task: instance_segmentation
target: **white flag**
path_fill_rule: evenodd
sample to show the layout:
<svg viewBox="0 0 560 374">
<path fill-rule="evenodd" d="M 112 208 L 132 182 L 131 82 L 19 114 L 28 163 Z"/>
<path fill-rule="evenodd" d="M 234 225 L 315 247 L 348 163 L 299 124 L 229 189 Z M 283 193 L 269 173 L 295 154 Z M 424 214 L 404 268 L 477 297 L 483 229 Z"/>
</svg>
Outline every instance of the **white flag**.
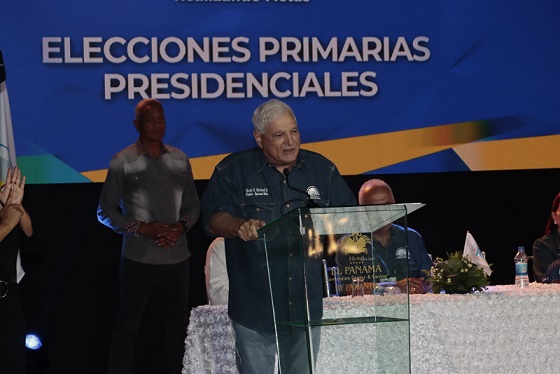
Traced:
<svg viewBox="0 0 560 374">
<path fill-rule="evenodd" d="M 489 277 L 492 272 L 489 265 L 486 260 L 484 252 L 481 251 L 478 245 L 469 231 L 467 231 L 465 244 L 464 246 L 463 257 L 468 257 L 472 263 L 473 263 L 483 270 Z"/>
<path fill-rule="evenodd" d="M 9 101 L 6 84 L 6 74 L 2 52 L 0 50 L 0 177 L 1 185 L 4 185 L 6 181 L 5 179 L 9 167 L 13 167 L 17 165 L 15 147 L 12 126 L 12 122 Z M 23 277 L 25 273 L 21 265 L 20 251 L 18 251 L 16 263 L 17 283 L 19 283 Z"/>
<path fill-rule="evenodd" d="M 12 122 L 9 101 L 6 84 L 6 73 L 2 53 L 0 50 L 0 176 L 1 184 L 4 184 L 8 168 L 13 167 L 17 165 L 15 147 L 12 126 Z"/>
</svg>

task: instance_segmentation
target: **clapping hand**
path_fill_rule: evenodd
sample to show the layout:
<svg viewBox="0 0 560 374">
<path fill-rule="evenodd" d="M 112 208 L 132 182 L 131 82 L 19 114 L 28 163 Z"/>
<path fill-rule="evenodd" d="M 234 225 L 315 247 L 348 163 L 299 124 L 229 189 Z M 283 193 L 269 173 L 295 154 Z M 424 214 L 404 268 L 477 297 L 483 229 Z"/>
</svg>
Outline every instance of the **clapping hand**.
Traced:
<svg viewBox="0 0 560 374">
<path fill-rule="evenodd" d="M 26 180 L 26 177 L 21 175 L 21 171 L 17 166 L 13 168 L 11 166 L 8 170 L 6 177 L 6 181 L 4 185 L 0 190 L 0 203 L 6 206 L 9 193 L 13 190 L 13 199 L 12 203 L 17 204 L 21 204 L 23 199 L 24 193 L 24 188 Z"/>
<path fill-rule="evenodd" d="M 9 231 L 18 224 L 23 214 L 23 210 L 20 204 L 14 202 L 14 195 L 16 197 L 15 188 L 11 187 L 8 190 L 8 195 L 5 202 L 4 207 L 0 211 L 0 225 L 6 227 Z"/>
</svg>

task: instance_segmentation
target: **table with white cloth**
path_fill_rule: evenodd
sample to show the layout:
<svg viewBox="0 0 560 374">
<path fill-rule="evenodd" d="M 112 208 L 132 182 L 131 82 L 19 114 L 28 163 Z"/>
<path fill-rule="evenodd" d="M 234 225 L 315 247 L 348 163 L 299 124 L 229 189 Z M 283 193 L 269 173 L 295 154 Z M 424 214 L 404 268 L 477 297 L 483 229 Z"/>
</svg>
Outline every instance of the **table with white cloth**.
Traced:
<svg viewBox="0 0 560 374">
<path fill-rule="evenodd" d="M 491 286 L 484 292 L 464 295 L 431 294 L 419 295 L 410 295 L 410 332 L 411 372 L 431 374 L 474 373 L 560 373 L 560 355 L 557 348 L 560 340 L 560 285 L 548 285 L 533 283 L 528 287 L 520 289 L 513 285 Z M 399 372 L 391 364 L 391 359 L 403 353 L 391 348 L 392 344 L 388 338 L 384 346 L 375 343 L 374 329 L 379 328 L 376 323 L 322 328 L 320 346 L 316 368 L 317 373 L 349 374 L 356 373 L 388 373 Z M 227 307 L 206 305 L 192 309 L 185 346 L 183 374 L 219 373 L 236 373 L 234 332 L 227 314 Z M 364 307 L 373 301 L 373 296 L 368 295 L 359 298 L 337 297 L 324 299 L 324 318 L 342 318 L 352 316 L 359 316 Z M 382 304 L 391 307 L 391 296 L 384 296 Z M 394 336 L 402 336 L 400 331 Z"/>
</svg>

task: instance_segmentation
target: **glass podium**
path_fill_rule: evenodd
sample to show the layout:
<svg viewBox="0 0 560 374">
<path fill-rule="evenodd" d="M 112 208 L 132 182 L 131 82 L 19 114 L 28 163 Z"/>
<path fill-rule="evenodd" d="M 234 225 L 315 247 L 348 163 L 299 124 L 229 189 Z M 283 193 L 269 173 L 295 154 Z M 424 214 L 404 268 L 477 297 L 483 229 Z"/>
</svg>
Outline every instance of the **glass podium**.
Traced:
<svg viewBox="0 0 560 374">
<path fill-rule="evenodd" d="M 317 356 L 319 350 L 321 331 L 325 329 L 342 329 L 352 325 L 364 332 L 363 326 L 368 326 L 367 340 L 369 344 L 368 355 L 374 356 L 376 369 L 368 372 L 391 373 L 410 373 L 409 305 L 407 287 L 401 292 L 395 285 L 397 280 L 385 274 L 382 257 L 373 254 L 372 233 L 403 217 L 405 231 L 407 215 L 425 205 L 420 203 L 398 204 L 340 207 L 297 208 L 260 229 L 259 236 L 264 241 L 274 318 L 280 373 L 285 374 L 315 373 Z M 356 312 L 337 315 L 336 310 L 324 310 L 324 304 L 329 303 L 324 294 L 342 295 L 341 302 L 353 302 L 351 309 Z M 323 259 L 330 256 L 345 257 L 347 262 L 337 260 L 337 265 L 327 272 Z M 408 248 L 406 243 L 399 254 L 404 258 L 402 265 L 406 267 L 408 263 Z M 387 348 L 386 340 L 390 341 L 391 351 L 390 358 L 385 357 Z M 326 291 L 330 283 L 337 286 Z"/>
</svg>

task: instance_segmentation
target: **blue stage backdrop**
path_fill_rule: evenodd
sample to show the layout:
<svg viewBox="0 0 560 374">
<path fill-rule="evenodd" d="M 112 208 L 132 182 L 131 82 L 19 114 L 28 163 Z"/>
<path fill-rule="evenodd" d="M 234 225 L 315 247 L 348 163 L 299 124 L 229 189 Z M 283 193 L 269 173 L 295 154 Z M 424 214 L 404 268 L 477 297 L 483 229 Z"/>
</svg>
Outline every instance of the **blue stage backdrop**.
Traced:
<svg viewBox="0 0 560 374">
<path fill-rule="evenodd" d="M 0 44 L 6 68 L 18 162 L 31 183 L 103 182 L 111 155 L 134 141 L 137 135 L 132 123 L 134 107 L 141 98 L 154 97 L 164 102 L 168 126 L 166 142 L 184 150 L 191 157 L 196 179 L 208 179 L 215 164 L 227 153 L 253 146 L 251 112 L 269 97 L 283 99 L 295 110 L 305 148 L 320 151 L 335 162 L 343 174 L 431 172 L 557 168 L 560 121 L 560 51 L 558 47 L 560 2 L 551 0 L 442 1 L 386 0 L 159 0 L 37 1 L 3 0 L 0 10 Z"/>
</svg>

